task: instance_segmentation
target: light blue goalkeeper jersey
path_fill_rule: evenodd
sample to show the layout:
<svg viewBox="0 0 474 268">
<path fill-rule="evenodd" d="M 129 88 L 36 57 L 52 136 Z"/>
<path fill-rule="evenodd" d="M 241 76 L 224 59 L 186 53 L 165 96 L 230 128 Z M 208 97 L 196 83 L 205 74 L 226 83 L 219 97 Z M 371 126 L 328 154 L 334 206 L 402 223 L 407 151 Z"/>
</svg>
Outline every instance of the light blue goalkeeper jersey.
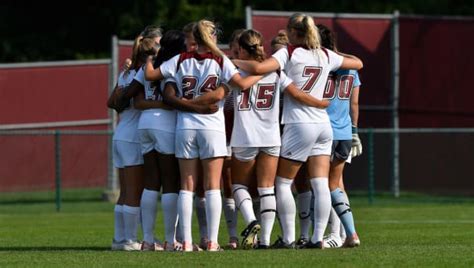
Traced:
<svg viewBox="0 0 474 268">
<path fill-rule="evenodd" d="M 350 112 L 350 100 L 352 92 L 352 89 L 361 85 L 358 72 L 354 70 L 339 70 L 330 74 L 328 80 L 324 94 L 325 99 L 331 100 L 331 104 L 327 109 L 333 131 L 333 140 L 351 140 L 352 136 Z"/>
</svg>

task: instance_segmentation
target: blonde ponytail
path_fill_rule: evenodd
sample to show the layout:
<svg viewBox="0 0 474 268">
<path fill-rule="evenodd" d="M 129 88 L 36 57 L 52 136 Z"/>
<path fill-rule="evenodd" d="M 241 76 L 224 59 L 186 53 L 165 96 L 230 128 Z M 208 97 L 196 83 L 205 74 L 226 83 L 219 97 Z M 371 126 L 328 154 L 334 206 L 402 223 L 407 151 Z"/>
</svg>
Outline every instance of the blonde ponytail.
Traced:
<svg viewBox="0 0 474 268">
<path fill-rule="evenodd" d="M 291 16 L 288 23 L 287 27 L 290 29 L 294 29 L 299 37 L 303 38 L 304 45 L 313 50 L 320 48 L 320 39 L 319 34 L 317 28 L 314 23 L 314 20 L 310 17 L 304 14 L 296 13 Z"/>
<path fill-rule="evenodd" d="M 239 46 L 247 51 L 251 57 L 255 60 L 259 62 L 261 62 L 265 60 L 265 55 L 263 45 L 263 37 L 261 33 L 257 31 L 250 29 L 242 32 L 238 40 Z"/>
<path fill-rule="evenodd" d="M 139 68 L 140 66 L 139 53 L 141 41 L 143 40 L 143 36 L 141 35 L 140 35 L 135 38 L 132 49 L 132 54 L 131 59 L 132 63 L 129 69 L 130 70 L 134 70 Z"/>
<path fill-rule="evenodd" d="M 216 26 L 213 22 L 206 20 L 200 20 L 195 26 L 193 30 L 193 34 L 196 42 L 199 45 L 205 46 L 205 47 L 209 48 L 214 55 L 219 56 L 223 56 L 224 54 L 217 46 L 216 42 L 213 40 L 212 36 L 217 34 Z"/>
<path fill-rule="evenodd" d="M 311 49 L 319 49 L 320 47 L 320 38 L 319 33 L 315 24 L 312 18 L 306 15 L 302 18 L 302 22 L 306 31 L 304 42 L 307 47 Z"/>
</svg>

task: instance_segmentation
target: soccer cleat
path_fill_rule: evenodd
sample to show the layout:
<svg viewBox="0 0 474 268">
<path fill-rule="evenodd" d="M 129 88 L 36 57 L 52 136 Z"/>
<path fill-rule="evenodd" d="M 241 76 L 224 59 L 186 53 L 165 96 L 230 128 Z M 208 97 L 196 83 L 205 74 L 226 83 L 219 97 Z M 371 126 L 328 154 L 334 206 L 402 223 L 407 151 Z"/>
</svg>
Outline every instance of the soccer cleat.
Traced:
<svg viewBox="0 0 474 268">
<path fill-rule="evenodd" d="M 136 241 L 127 240 L 123 245 L 123 250 L 126 251 L 140 251 L 142 248 L 142 244 Z"/>
<path fill-rule="evenodd" d="M 264 245 L 259 243 L 255 248 L 255 249 L 260 250 L 270 249 L 270 246 L 268 245 Z"/>
<path fill-rule="evenodd" d="M 318 241 L 315 243 L 313 243 L 310 239 L 306 244 L 299 248 L 300 249 L 324 249 L 323 245 L 323 241 Z"/>
<path fill-rule="evenodd" d="M 164 249 L 164 251 L 170 251 L 168 252 L 177 251 L 182 251 L 183 246 L 180 242 L 168 243 L 166 240 L 163 247 Z"/>
<path fill-rule="evenodd" d="M 297 240 L 296 245 L 296 247 L 299 248 L 303 247 L 306 243 L 308 243 L 309 240 L 307 239 L 309 238 L 301 237 Z"/>
<path fill-rule="evenodd" d="M 271 247 L 273 249 L 295 249 L 295 242 L 288 244 L 283 241 L 282 237 L 279 236 L 277 240 L 275 242 Z"/>
<path fill-rule="evenodd" d="M 181 251 L 184 252 L 193 252 L 193 244 L 191 242 L 183 241 Z"/>
<path fill-rule="evenodd" d="M 156 241 L 153 243 L 149 243 L 145 241 L 144 240 L 141 246 L 141 250 L 144 251 L 163 251 L 164 249 L 163 245 L 158 241 Z"/>
<path fill-rule="evenodd" d="M 124 250 L 124 245 L 126 241 L 125 240 L 119 241 L 115 241 L 117 240 L 113 239 L 111 247 L 111 250 L 116 251 Z"/>
<path fill-rule="evenodd" d="M 255 237 L 260 230 L 261 228 L 260 224 L 255 220 L 256 221 L 253 221 L 242 231 L 241 236 L 243 236 L 242 244 L 241 245 L 243 249 L 249 249 L 254 248 L 255 242 Z"/>
<path fill-rule="evenodd" d="M 227 245 L 229 248 L 233 250 L 238 248 L 238 244 L 239 242 L 237 237 L 230 237 L 229 242 Z"/>
<path fill-rule="evenodd" d="M 331 235 L 325 236 L 323 240 L 323 244 L 324 248 L 338 248 L 342 247 L 343 244 L 341 238 L 335 235 L 329 234 Z"/>
<path fill-rule="evenodd" d="M 201 237 L 199 245 L 199 248 L 204 249 L 208 248 L 207 247 L 208 242 L 209 242 L 207 237 Z"/>
<path fill-rule="evenodd" d="M 207 247 L 207 251 L 212 252 L 218 252 L 223 251 L 223 250 L 218 243 L 215 243 L 211 241 L 209 241 Z"/>
<path fill-rule="evenodd" d="M 346 238 L 344 243 L 343 243 L 342 247 L 347 248 L 351 248 L 360 246 L 360 240 L 357 234 L 355 233 L 351 236 L 353 237 L 347 236 Z"/>
</svg>

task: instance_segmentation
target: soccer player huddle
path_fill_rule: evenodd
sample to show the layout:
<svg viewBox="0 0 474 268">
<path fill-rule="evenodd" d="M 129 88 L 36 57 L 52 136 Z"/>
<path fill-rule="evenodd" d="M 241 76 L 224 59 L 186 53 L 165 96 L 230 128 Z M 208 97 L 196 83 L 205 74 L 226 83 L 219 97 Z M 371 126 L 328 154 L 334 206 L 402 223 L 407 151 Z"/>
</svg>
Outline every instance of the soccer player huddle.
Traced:
<svg viewBox="0 0 474 268">
<path fill-rule="evenodd" d="M 218 238 L 222 209 L 226 220 L 230 239 L 227 247 L 231 249 L 318 248 L 356 247 L 360 244 L 342 177 L 344 164 L 363 151 L 357 132 L 359 78 L 357 72 L 363 65 L 359 58 L 337 51 L 333 33 L 323 25 L 316 26 L 312 18 L 303 14 L 294 14 L 289 18 L 286 31 L 280 31 L 272 41 L 272 57 L 266 58 L 261 34 L 254 30 L 236 30 L 230 40 L 232 61 L 217 46 L 218 29 L 212 21 L 202 20 L 186 25 L 182 31 L 170 30 L 163 34 L 158 27 L 148 27 L 135 39 L 131 60 L 120 73 L 117 85 L 108 100 L 108 106 L 118 111 L 120 119 L 113 137 L 114 166 L 119 169 L 120 195 L 114 210 L 114 236 L 111 250 L 194 251 L 222 251 Z M 164 228 L 163 243 L 155 237 L 158 196 L 160 191 Z M 193 209 L 198 217 L 200 239 L 199 243 L 193 243 L 192 228 Z M 276 218 L 279 222 L 282 234 L 276 242 L 269 241 Z M 239 210 L 247 226 L 241 233 L 240 244 L 236 229 Z M 296 222 L 297 208 L 300 221 L 300 236 L 296 237 Z M 139 242 L 137 235 L 139 224 L 143 232 L 143 241 Z M 292 194 L 297 192 L 298 208 Z M 328 235 L 324 235 L 329 222 Z"/>
</svg>

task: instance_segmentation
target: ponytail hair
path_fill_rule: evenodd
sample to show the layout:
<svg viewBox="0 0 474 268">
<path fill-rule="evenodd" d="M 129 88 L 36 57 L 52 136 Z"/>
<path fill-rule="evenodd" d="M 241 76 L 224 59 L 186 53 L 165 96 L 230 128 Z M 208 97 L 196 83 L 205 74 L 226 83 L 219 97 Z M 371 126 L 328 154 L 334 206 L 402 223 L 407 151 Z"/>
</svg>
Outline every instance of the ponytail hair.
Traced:
<svg viewBox="0 0 474 268">
<path fill-rule="evenodd" d="M 320 39 L 317 27 L 315 26 L 313 18 L 303 14 L 295 13 L 290 18 L 288 22 L 287 29 L 294 29 L 296 32 L 298 37 L 303 38 L 303 44 L 308 48 L 314 50 L 320 48 Z"/>
<path fill-rule="evenodd" d="M 263 38 L 262 34 L 257 31 L 250 29 L 242 32 L 239 39 L 238 40 L 239 46 L 247 51 L 252 58 L 259 62 L 260 62 L 264 61 L 265 57 L 265 55 L 263 45 Z"/>
<path fill-rule="evenodd" d="M 193 29 L 193 35 L 197 44 L 209 48 L 214 55 L 217 56 L 223 56 L 224 54 L 217 46 L 216 42 L 214 41 L 213 36 L 216 36 L 218 31 L 214 23 L 210 21 L 206 20 L 199 20 Z"/>
<path fill-rule="evenodd" d="M 140 35 L 135 38 L 132 48 L 132 54 L 131 59 L 132 63 L 129 69 L 130 70 L 134 70 L 138 69 L 141 65 L 139 58 L 139 48 L 141 41 L 143 38 L 144 37 Z"/>
</svg>

